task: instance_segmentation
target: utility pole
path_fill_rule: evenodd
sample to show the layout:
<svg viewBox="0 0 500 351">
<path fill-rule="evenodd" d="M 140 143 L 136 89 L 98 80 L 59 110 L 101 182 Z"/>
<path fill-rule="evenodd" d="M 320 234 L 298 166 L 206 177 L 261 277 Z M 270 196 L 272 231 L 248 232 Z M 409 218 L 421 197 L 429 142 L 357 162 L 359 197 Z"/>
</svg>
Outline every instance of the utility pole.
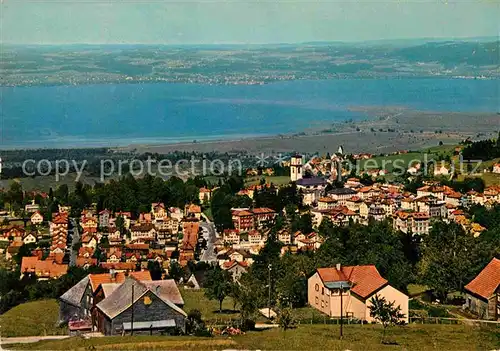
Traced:
<svg viewBox="0 0 500 351">
<path fill-rule="evenodd" d="M 270 263 L 268 266 L 268 277 L 269 281 L 268 291 L 268 319 L 270 319 L 271 315 L 270 316 L 271 308 L 271 272 L 272 266 Z"/>
<path fill-rule="evenodd" d="M 134 313 L 134 284 L 132 284 L 132 290 L 131 313 L 131 335 L 133 335 L 133 331 Z"/>
<path fill-rule="evenodd" d="M 343 288 L 341 285 L 340 292 L 340 339 L 344 338 L 343 337 Z"/>
</svg>

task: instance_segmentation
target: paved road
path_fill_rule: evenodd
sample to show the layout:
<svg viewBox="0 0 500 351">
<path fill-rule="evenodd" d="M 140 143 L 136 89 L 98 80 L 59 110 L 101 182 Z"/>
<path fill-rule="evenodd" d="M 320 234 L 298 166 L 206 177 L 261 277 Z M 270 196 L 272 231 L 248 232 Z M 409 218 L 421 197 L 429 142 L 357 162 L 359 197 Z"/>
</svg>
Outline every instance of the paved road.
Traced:
<svg viewBox="0 0 500 351">
<path fill-rule="evenodd" d="M 203 235 L 207 241 L 207 249 L 203 251 L 202 255 L 200 260 L 207 262 L 216 262 L 216 255 L 214 249 L 214 242 L 217 240 L 215 227 L 212 222 L 199 222 L 202 229 Z"/>
<path fill-rule="evenodd" d="M 72 239 L 70 249 L 70 259 L 69 266 L 75 266 L 78 253 L 78 250 L 74 250 L 73 247 L 74 244 L 79 243 L 81 239 L 78 228 L 78 224 L 76 220 L 72 217 L 70 220 L 72 228 Z"/>
</svg>

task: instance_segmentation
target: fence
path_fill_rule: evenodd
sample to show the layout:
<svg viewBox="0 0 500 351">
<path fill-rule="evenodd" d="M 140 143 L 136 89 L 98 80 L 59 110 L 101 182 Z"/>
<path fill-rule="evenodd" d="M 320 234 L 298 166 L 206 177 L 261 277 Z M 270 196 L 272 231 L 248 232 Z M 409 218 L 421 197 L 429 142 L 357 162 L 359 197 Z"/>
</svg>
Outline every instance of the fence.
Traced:
<svg viewBox="0 0 500 351">
<path fill-rule="evenodd" d="M 485 326 L 495 326 L 500 328 L 500 321 L 482 320 L 461 318 L 439 317 L 429 317 L 409 316 L 409 324 L 450 324 L 455 325 L 459 324 Z M 341 324 L 339 318 L 331 318 L 325 315 L 314 315 L 309 318 L 305 317 L 300 318 L 296 321 L 301 325 L 314 324 L 337 325 Z M 232 326 L 241 324 L 241 319 L 222 319 L 216 318 L 209 321 L 212 325 L 219 326 Z M 343 318 L 343 325 L 360 324 L 367 324 L 367 322 L 362 322 L 361 320 L 350 317 Z"/>
<path fill-rule="evenodd" d="M 425 317 L 413 316 L 408 318 L 410 323 L 427 324 L 454 324 L 477 325 L 487 325 L 496 326 L 500 328 L 500 321 L 485 320 L 475 319 L 457 318 L 443 317 Z"/>
</svg>

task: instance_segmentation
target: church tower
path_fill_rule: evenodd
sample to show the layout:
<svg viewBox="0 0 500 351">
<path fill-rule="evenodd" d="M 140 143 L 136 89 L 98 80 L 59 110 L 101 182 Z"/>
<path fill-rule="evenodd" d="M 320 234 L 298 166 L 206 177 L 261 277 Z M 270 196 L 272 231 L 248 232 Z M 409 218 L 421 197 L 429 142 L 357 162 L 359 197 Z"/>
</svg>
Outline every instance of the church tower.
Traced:
<svg viewBox="0 0 500 351">
<path fill-rule="evenodd" d="M 291 181 L 294 182 L 300 179 L 302 179 L 303 175 L 302 162 L 302 156 L 297 154 L 291 157 L 290 167 L 291 175 Z"/>
</svg>

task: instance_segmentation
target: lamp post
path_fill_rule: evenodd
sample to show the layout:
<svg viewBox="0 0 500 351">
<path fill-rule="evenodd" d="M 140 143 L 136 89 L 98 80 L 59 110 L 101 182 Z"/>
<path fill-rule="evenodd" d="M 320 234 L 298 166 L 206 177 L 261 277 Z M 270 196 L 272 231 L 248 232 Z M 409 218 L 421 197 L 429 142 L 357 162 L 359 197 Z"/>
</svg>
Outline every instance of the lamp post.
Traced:
<svg viewBox="0 0 500 351">
<path fill-rule="evenodd" d="M 131 304 L 132 302 L 131 309 L 131 335 L 133 335 L 133 331 L 134 313 L 134 284 L 132 284 L 132 299 Z"/>
<path fill-rule="evenodd" d="M 344 338 L 343 337 L 343 289 L 341 286 L 340 291 L 340 339 Z"/>
<path fill-rule="evenodd" d="M 326 286 L 330 289 L 335 289 L 335 291 L 338 289 L 340 296 L 340 339 L 342 339 L 343 335 L 343 291 L 344 289 L 349 290 L 351 286 L 350 282 L 348 281 L 334 281 L 336 282 L 327 283 Z"/>
<path fill-rule="evenodd" d="M 268 319 L 270 319 L 271 315 L 270 316 L 271 300 L 271 274 L 272 266 L 270 263 L 268 266 L 268 287 Z"/>
</svg>

